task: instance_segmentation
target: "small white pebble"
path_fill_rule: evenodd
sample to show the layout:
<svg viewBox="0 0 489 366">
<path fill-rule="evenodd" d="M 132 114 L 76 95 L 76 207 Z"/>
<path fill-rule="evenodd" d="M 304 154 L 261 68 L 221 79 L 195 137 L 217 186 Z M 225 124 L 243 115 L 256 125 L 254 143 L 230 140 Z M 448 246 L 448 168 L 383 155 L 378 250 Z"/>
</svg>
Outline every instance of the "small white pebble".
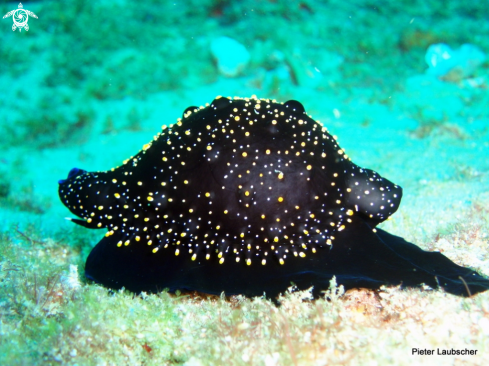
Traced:
<svg viewBox="0 0 489 366">
<path fill-rule="evenodd" d="M 489 319 L 487 318 L 481 318 L 479 322 L 479 326 L 480 326 L 483 333 L 487 336 L 489 336 Z"/>
</svg>

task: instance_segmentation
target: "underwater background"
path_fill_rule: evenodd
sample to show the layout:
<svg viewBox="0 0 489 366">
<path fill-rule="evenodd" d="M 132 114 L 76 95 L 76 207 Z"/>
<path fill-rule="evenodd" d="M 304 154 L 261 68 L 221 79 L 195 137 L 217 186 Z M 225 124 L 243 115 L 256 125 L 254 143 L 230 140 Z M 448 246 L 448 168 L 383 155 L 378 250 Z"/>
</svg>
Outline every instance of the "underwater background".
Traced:
<svg viewBox="0 0 489 366">
<path fill-rule="evenodd" d="M 489 3 L 485 1 L 346 1 L 274 0 L 236 1 L 206 0 L 133 2 L 120 0 L 72 1 L 26 1 L 21 5 L 38 17 L 28 16 L 28 30 L 16 28 L 12 15 L 1 20 L 0 31 L 0 365 L 64 364 L 83 365 L 243 364 L 274 365 L 460 364 L 489 365 L 489 293 L 465 299 L 429 289 L 402 290 L 387 287 L 380 293 L 359 290 L 345 293 L 333 284 L 326 300 L 307 301 L 308 292 L 286 294 L 278 308 L 268 300 L 160 294 L 135 298 L 128 292 L 109 293 L 103 288 L 86 281 L 83 275 L 85 259 L 102 234 L 81 228 L 64 219 L 71 215 L 58 198 L 58 183 L 73 166 L 91 171 L 110 169 L 136 153 L 160 131 L 162 125 L 174 124 L 188 106 L 209 104 L 217 95 L 300 100 L 307 112 L 326 126 L 356 164 L 373 169 L 405 189 L 400 210 L 381 227 L 428 250 L 441 252 L 455 262 L 489 276 L 489 58 Z M 476 356 L 413 356 L 412 349 L 474 349 Z M 2 16 L 20 7 L 18 3 L 0 1 Z"/>
</svg>

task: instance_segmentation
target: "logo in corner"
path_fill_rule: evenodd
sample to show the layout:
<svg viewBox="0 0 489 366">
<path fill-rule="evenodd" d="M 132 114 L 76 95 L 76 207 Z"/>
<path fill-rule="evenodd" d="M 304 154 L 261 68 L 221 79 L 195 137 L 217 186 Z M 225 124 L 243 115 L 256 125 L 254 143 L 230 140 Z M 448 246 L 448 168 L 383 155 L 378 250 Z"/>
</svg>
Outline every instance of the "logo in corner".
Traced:
<svg viewBox="0 0 489 366">
<path fill-rule="evenodd" d="M 28 21 L 29 15 L 37 19 L 38 18 L 33 12 L 23 9 L 23 5 L 19 2 L 18 8 L 9 12 L 4 16 L 2 17 L 4 18 L 12 16 L 14 24 L 13 23 L 12 30 L 14 31 L 18 28 L 20 33 L 22 28 L 24 28 L 27 32 L 29 29 L 29 27 L 27 23 Z"/>
</svg>

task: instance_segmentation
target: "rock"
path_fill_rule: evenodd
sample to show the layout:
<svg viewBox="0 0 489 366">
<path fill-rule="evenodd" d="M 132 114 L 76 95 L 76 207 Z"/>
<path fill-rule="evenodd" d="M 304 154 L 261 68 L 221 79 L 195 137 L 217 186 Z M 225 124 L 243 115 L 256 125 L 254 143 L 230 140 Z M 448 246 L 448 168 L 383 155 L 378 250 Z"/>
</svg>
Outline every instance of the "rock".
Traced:
<svg viewBox="0 0 489 366">
<path fill-rule="evenodd" d="M 426 52 L 425 59 L 429 67 L 427 71 L 428 75 L 433 75 L 443 80 L 457 82 L 462 80 L 474 74 L 476 70 L 486 59 L 486 55 L 478 47 L 471 44 L 463 44 L 459 49 L 455 50 L 451 49 L 448 45 L 441 43 L 431 45 Z"/>
<path fill-rule="evenodd" d="M 211 53 L 213 56 L 217 63 L 218 71 L 223 75 L 229 77 L 234 77 L 240 74 L 244 70 L 250 59 L 250 54 L 242 44 L 231 38 L 224 36 L 212 40 L 210 47 Z"/>
</svg>

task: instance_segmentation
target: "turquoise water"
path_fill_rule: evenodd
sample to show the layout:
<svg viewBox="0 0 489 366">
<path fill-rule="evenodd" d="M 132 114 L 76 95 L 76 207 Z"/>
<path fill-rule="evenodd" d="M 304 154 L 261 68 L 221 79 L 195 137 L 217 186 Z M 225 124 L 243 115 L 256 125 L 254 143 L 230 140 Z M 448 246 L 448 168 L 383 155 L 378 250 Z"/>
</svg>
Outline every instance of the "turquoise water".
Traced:
<svg viewBox="0 0 489 366">
<path fill-rule="evenodd" d="M 217 95 L 270 98 L 283 102 L 292 99 L 300 101 L 308 113 L 326 125 L 355 163 L 375 170 L 405 188 L 400 211 L 383 227 L 428 249 L 443 250 L 451 259 L 489 275 L 486 219 L 489 202 L 489 64 L 483 55 L 489 52 L 489 6 L 487 2 L 445 1 L 262 1 L 191 0 L 184 2 L 162 1 L 106 1 L 23 2 L 23 7 L 37 15 L 28 17 L 28 28 L 12 30 L 13 17 L 6 17 L 0 24 L 0 231 L 20 242 L 23 234 L 75 243 L 82 248 L 80 256 L 65 264 L 67 272 L 70 264 L 81 265 L 99 235 L 76 230 L 64 218 L 71 215 L 58 199 L 57 184 L 74 166 L 91 171 L 111 169 L 139 151 L 165 125 L 174 124 L 188 106 L 209 104 Z M 453 247 L 449 237 L 459 227 L 469 227 L 472 221 L 480 224 L 482 246 Z M 438 56 L 432 48 L 430 72 L 426 57 L 430 45 L 445 44 Z M 17 3 L 0 3 L 3 14 L 19 8 Z M 461 52 L 464 43 L 476 48 L 477 52 Z"/>
<path fill-rule="evenodd" d="M 4 152 L 0 163 L 1 175 L 2 231 L 35 220 L 49 232 L 69 224 L 60 219 L 67 213 L 56 197 L 56 182 L 74 166 L 92 170 L 107 170 L 134 154 L 165 124 L 173 124 L 187 106 L 208 104 L 216 95 L 267 97 L 283 101 L 294 99 L 301 101 L 312 116 L 325 124 L 357 164 L 375 169 L 404 187 L 407 195 L 419 193 L 423 186 L 449 182 L 466 183 L 471 189 L 450 191 L 443 195 L 471 204 L 487 190 L 488 150 L 487 120 L 488 116 L 487 63 L 482 62 L 467 75 L 449 77 L 429 75 L 425 55 L 429 45 L 443 43 L 455 50 L 466 42 L 488 51 L 487 8 L 482 4 L 468 5 L 461 1 L 423 3 L 410 1 L 380 4 L 367 1 L 290 1 L 222 2 L 218 1 L 148 2 L 138 5 L 122 1 L 24 2 L 38 18 L 29 17 L 30 30 L 11 31 L 12 17 L 3 19 L 0 64 L 0 81 L 3 90 L 0 105 L 1 145 Z M 235 52 L 232 45 L 219 45 L 220 37 L 228 37 L 243 48 Z M 212 47 L 222 48 L 218 59 L 212 54 Z M 14 5 L 3 3 L 4 13 Z M 230 71 L 224 71 L 226 62 L 230 63 Z"/>
</svg>

